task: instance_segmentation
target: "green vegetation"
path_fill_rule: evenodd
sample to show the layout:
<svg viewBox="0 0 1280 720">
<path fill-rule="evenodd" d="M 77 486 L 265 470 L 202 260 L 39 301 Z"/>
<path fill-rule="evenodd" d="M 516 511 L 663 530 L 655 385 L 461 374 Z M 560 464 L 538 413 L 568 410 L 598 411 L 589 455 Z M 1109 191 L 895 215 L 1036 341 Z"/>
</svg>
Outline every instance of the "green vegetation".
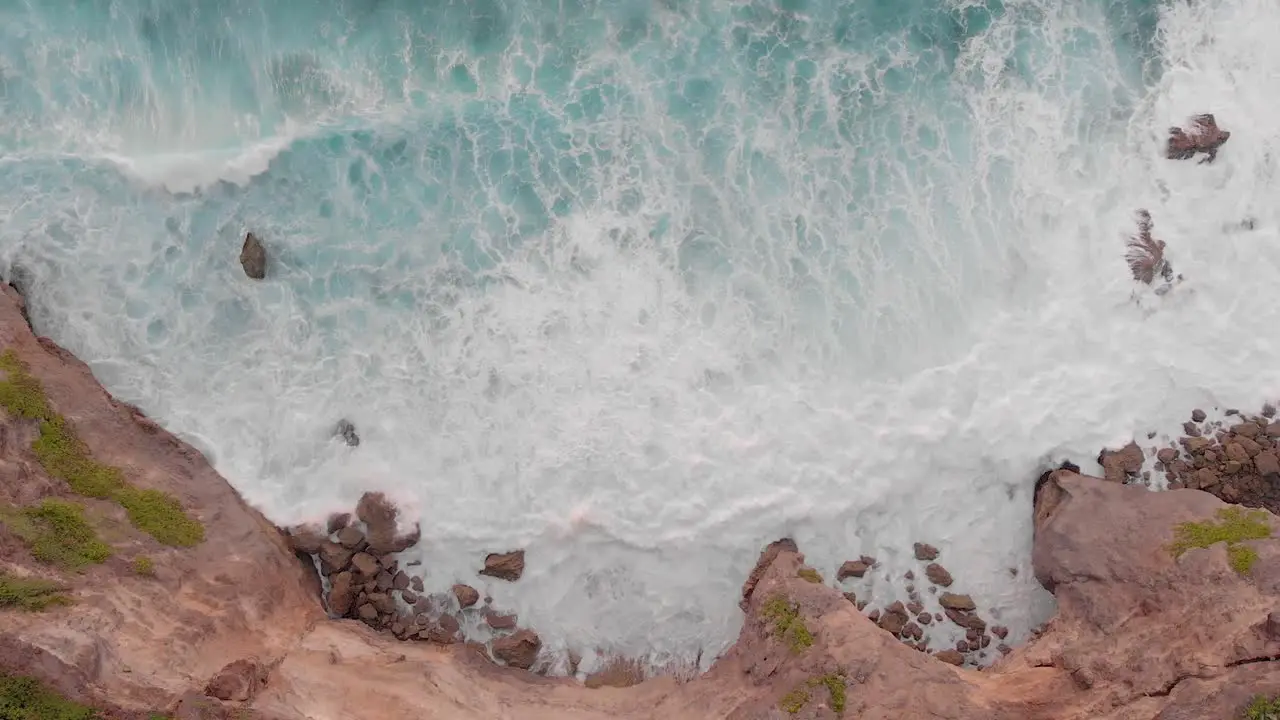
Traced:
<svg viewBox="0 0 1280 720">
<path fill-rule="evenodd" d="M 832 673 L 819 677 L 812 678 L 783 697 L 779 704 L 780 709 L 790 714 L 796 714 L 808 703 L 811 697 L 810 692 L 819 686 L 825 686 L 828 690 L 830 701 L 830 708 L 838 714 L 843 714 L 846 707 L 846 682 L 842 674 Z"/>
<path fill-rule="evenodd" d="M 175 498 L 156 490 L 140 490 L 130 486 L 121 469 L 92 460 L 86 446 L 76 435 L 70 423 L 51 409 L 39 381 L 33 377 L 11 349 L 0 355 L 0 368 L 7 376 L 0 384 L 0 406 L 12 415 L 40 421 L 39 435 L 31 447 L 48 474 L 66 481 L 74 492 L 89 497 L 113 500 L 126 509 L 131 523 L 163 544 L 187 547 L 197 545 L 204 540 L 204 528 L 200 523 L 187 515 Z"/>
<path fill-rule="evenodd" d="M 1175 529 L 1175 540 L 1169 549 L 1175 558 L 1194 548 L 1207 548 L 1218 542 L 1225 542 L 1231 567 L 1241 574 L 1248 574 L 1258 557 L 1256 551 L 1238 543 L 1248 540 L 1269 538 L 1272 532 L 1265 511 L 1250 511 L 1246 513 L 1242 508 L 1234 506 L 1219 510 L 1216 514 L 1218 521 L 1186 522 L 1179 524 Z"/>
<path fill-rule="evenodd" d="M 17 512 L 9 511 L 0 516 L 15 534 L 28 544 L 37 560 L 69 570 L 76 570 L 88 565 L 102 563 L 111 555 L 111 548 L 98 539 L 96 531 L 84 517 L 84 509 L 80 505 L 66 500 L 49 498 L 34 506 L 23 508 Z"/>
<path fill-rule="evenodd" d="M 1259 695 L 1254 697 L 1251 703 L 1245 708 L 1240 716 L 1240 720 L 1280 720 L 1280 695 L 1269 698 L 1265 696 Z"/>
<path fill-rule="evenodd" d="M 143 556 L 139 556 L 133 560 L 133 567 L 136 574 L 149 577 L 154 576 L 155 572 L 154 563 L 149 557 Z"/>
<path fill-rule="evenodd" d="M 0 720 L 98 720 L 102 717 L 93 709 L 65 699 L 47 689 L 30 677 L 14 676 L 0 673 Z"/>
<path fill-rule="evenodd" d="M 55 583 L 39 579 L 27 579 L 19 578 L 0 572 L 0 608 L 16 608 L 29 611 L 39 611 L 55 605 L 67 605 L 71 603 L 70 598 L 63 594 L 65 588 Z"/>
<path fill-rule="evenodd" d="M 777 597 L 766 603 L 762 610 L 763 617 L 774 623 L 774 634 L 789 645 L 793 651 L 799 653 L 812 646 L 814 642 L 813 634 L 806 626 L 798 610 L 798 606 L 788 602 L 785 598 Z"/>
<path fill-rule="evenodd" d="M 809 698 L 809 694 L 808 690 L 804 685 L 793 690 L 783 697 L 779 704 L 780 709 L 790 714 L 797 714 L 808 702 Z"/>
<path fill-rule="evenodd" d="M 822 575 L 812 568 L 807 567 L 803 567 L 797 572 L 797 576 L 811 583 L 818 584 L 823 584 L 823 579 Z"/>
</svg>

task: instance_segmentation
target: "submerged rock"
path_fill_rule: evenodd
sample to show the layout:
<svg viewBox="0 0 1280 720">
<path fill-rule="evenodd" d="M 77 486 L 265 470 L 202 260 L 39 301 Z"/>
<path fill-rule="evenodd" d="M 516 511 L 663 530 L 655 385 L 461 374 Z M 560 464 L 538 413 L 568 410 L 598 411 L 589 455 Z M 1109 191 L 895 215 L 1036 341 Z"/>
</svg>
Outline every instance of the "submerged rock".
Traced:
<svg viewBox="0 0 1280 720">
<path fill-rule="evenodd" d="M 360 443 L 360 439 L 356 431 L 354 424 L 344 418 L 338 421 L 333 432 L 335 436 L 340 436 L 349 447 L 357 447 Z"/>
<path fill-rule="evenodd" d="M 261 241 L 250 231 L 245 237 L 239 259 L 246 276 L 252 279 L 260 280 L 265 278 L 267 258 L 265 248 Z"/>
</svg>

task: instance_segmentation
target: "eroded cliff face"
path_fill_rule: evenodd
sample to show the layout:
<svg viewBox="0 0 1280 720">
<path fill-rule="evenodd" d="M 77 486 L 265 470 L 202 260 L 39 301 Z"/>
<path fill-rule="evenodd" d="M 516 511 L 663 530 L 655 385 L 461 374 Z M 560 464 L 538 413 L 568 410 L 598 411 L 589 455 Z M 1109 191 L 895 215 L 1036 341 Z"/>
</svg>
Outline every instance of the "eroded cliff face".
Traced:
<svg viewBox="0 0 1280 720">
<path fill-rule="evenodd" d="M 1050 476 L 1037 495 L 1034 557 L 1037 576 L 1058 596 L 1059 612 L 1040 637 L 983 672 L 954 667 L 903 644 L 862 615 L 838 590 L 802 579 L 803 555 L 788 541 L 768 547 L 743 589 L 745 620 L 739 640 L 708 672 L 687 682 L 658 677 L 631 687 L 589 689 L 571 679 L 549 678 L 496 664 L 479 647 L 400 641 L 353 620 L 329 620 L 321 606 L 315 578 L 294 556 L 278 530 L 245 504 L 197 452 L 105 393 L 84 365 L 49 341 L 35 339 L 23 319 L 20 298 L 8 287 L 0 301 L 0 351 L 11 350 L 43 387 L 50 405 L 71 424 L 93 458 L 124 470 L 133 486 L 169 492 L 205 529 L 204 541 L 192 547 L 164 545 L 134 526 L 118 503 L 78 496 L 46 470 L 32 450 L 39 422 L 0 414 L 0 542 L 0 572 L 16 578 L 42 577 L 61 583 L 71 603 L 37 612 L 0 608 L 0 668 L 36 676 L 67 695 L 130 718 L 160 711 L 182 718 L 334 719 L 447 718 L 591 719 L 944 718 L 959 720 L 1232 718 L 1254 693 L 1280 694 L 1280 602 L 1280 540 L 1237 542 L 1258 554 L 1249 572 L 1237 572 L 1223 542 L 1175 556 L 1168 550 L 1179 522 L 1211 520 L 1224 503 L 1192 489 L 1158 493 L 1061 471 Z M 79 502 L 113 556 L 75 572 L 40 563 L 12 525 L 15 513 L 53 495 Z"/>
</svg>

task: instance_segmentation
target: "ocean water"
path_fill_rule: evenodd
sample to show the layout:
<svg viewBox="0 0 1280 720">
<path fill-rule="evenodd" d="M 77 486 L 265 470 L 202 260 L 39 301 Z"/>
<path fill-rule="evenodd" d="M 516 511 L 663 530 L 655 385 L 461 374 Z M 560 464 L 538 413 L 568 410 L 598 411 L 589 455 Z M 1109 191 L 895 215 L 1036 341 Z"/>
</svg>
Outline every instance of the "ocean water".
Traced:
<svg viewBox="0 0 1280 720">
<path fill-rule="evenodd" d="M 552 656 L 568 648 L 709 663 L 739 631 L 738 588 L 763 544 L 789 534 L 829 579 L 841 561 L 870 553 L 882 562 L 874 577 L 845 587 L 878 604 L 904 598 L 912 541 L 936 544 L 958 584 L 1019 641 L 1053 609 L 1029 568 L 1031 486 L 1042 467 L 1069 458 L 1089 468 L 1100 447 L 1174 429 L 1193 406 L 1252 407 L 1280 395 L 1278 308 L 1266 298 L 1280 271 L 1276 167 L 1280 6 L 1266 0 L 296 0 L 81 0 L 67 4 L 0 0 L 0 271 L 25 287 L 35 325 L 88 362 L 106 386 L 197 446 L 249 501 L 282 525 L 349 509 L 364 489 L 384 489 L 424 531 L 419 553 L 430 589 L 469 581 L 541 633 Z M 1122 257 L 1137 207 L 1149 208 L 1182 284 L 1163 297 L 1133 284 Z M 1213 166 L 1162 159 L 1164 129 L 1209 110 L 1234 134 Z M 526 576 L 514 585 L 476 577 L 485 552 L 528 548 Z M 266 281 L 246 280 L 236 260 L 246 230 L 263 238 L 272 259 Z M 364 442 L 352 450 L 330 436 L 339 417 L 353 420 Z"/>
</svg>

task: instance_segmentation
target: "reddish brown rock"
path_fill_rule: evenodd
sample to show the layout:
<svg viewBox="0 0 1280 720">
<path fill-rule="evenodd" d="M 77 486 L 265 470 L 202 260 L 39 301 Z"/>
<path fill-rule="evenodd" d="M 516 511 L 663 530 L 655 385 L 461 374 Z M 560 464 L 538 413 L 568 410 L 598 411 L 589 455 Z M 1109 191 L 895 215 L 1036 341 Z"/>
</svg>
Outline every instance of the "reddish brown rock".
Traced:
<svg viewBox="0 0 1280 720">
<path fill-rule="evenodd" d="M 337 532 L 337 540 L 343 547 L 354 550 L 359 550 L 365 543 L 365 538 L 364 534 L 359 528 L 352 526 L 347 526 Z"/>
<path fill-rule="evenodd" d="M 525 560 L 523 550 L 502 553 L 490 553 L 485 560 L 485 567 L 478 573 L 485 575 L 512 582 L 519 580 L 523 573 Z"/>
<path fill-rule="evenodd" d="M 542 644 L 537 634 L 530 630 L 522 629 L 510 635 L 494 640 L 491 645 L 492 651 L 495 657 L 510 666 L 528 670 L 536 659 Z"/>
<path fill-rule="evenodd" d="M 267 668 L 263 666 L 254 659 L 241 659 L 228 664 L 211 679 L 205 689 L 205 694 L 224 701 L 245 702 L 253 698 L 266 683 L 268 676 Z"/>
<path fill-rule="evenodd" d="M 940 554 L 938 549 L 931 545 L 917 542 L 913 544 L 913 551 L 916 559 L 922 561 L 931 561 L 936 559 Z"/>
<path fill-rule="evenodd" d="M 352 518 L 351 513 L 334 513 L 329 516 L 326 529 L 329 534 L 337 533 L 350 525 Z"/>
<path fill-rule="evenodd" d="M 1189 159 L 1200 153 L 1206 154 L 1199 163 L 1212 163 L 1222 145 L 1229 140 L 1231 133 L 1218 127 L 1213 113 L 1194 116 L 1186 128 L 1169 127 L 1166 151 L 1166 158 L 1180 160 Z"/>
<path fill-rule="evenodd" d="M 367 553 L 357 553 L 352 556 L 351 563 L 351 567 L 364 578 L 376 578 L 380 571 L 380 567 L 375 558 Z"/>
<path fill-rule="evenodd" d="M 344 617 L 351 611 L 356 595 L 352 582 L 352 573 L 345 571 L 331 576 L 331 587 L 327 599 L 329 610 L 331 614 L 337 617 Z"/>
<path fill-rule="evenodd" d="M 943 587 L 949 587 L 953 581 L 951 574 L 944 568 L 940 565 L 936 563 L 931 563 L 926 568 L 926 574 L 929 580 L 934 584 Z"/>
<path fill-rule="evenodd" d="M 346 569 L 352 558 L 354 552 L 336 543 L 326 540 L 321 545 L 319 555 L 322 571 L 326 576 Z"/>
<path fill-rule="evenodd" d="M 879 627 L 892 635 L 896 635 L 902 632 L 908 620 L 905 612 L 887 611 L 880 616 L 878 623 Z"/>
<path fill-rule="evenodd" d="M 940 651 L 932 656 L 945 663 L 956 666 L 961 666 L 964 662 L 964 657 L 959 651 L 949 649 Z"/>
<path fill-rule="evenodd" d="M 604 687 L 610 687 L 621 688 L 634 686 L 644 681 L 645 673 L 643 665 L 637 661 L 624 658 L 614 658 L 606 663 L 603 668 L 587 676 L 583 683 L 585 687 L 593 689 Z"/>
<path fill-rule="evenodd" d="M 452 591 L 461 608 L 468 608 L 476 604 L 479 600 L 479 593 L 476 589 L 464 584 L 456 584 L 452 587 Z"/>
<path fill-rule="evenodd" d="M 1140 447 L 1134 442 L 1130 442 L 1118 451 L 1105 450 L 1099 455 L 1098 463 L 1104 467 L 1106 479 L 1115 482 L 1124 482 L 1131 476 L 1136 474 L 1141 470 L 1144 460 L 1144 455 Z"/>
<path fill-rule="evenodd" d="M 860 560 L 858 561 L 847 561 L 842 564 L 837 572 L 837 580 L 842 582 L 850 578 L 862 578 L 870 567 L 870 565 Z"/>
<path fill-rule="evenodd" d="M 490 608 L 486 607 L 483 611 L 483 616 L 487 624 L 492 628 L 496 630 L 501 630 L 514 629 L 517 625 L 517 616 L 513 614 L 505 614 L 499 613 Z"/>
<path fill-rule="evenodd" d="M 969 595 L 955 594 L 949 593 L 942 593 L 939 597 L 939 603 L 944 609 L 962 612 L 975 610 L 977 607 Z"/>
<path fill-rule="evenodd" d="M 322 544 L 329 539 L 323 529 L 313 525 L 301 525 L 289 529 L 288 534 L 291 546 L 297 552 L 309 555 L 319 554 Z"/>
</svg>

